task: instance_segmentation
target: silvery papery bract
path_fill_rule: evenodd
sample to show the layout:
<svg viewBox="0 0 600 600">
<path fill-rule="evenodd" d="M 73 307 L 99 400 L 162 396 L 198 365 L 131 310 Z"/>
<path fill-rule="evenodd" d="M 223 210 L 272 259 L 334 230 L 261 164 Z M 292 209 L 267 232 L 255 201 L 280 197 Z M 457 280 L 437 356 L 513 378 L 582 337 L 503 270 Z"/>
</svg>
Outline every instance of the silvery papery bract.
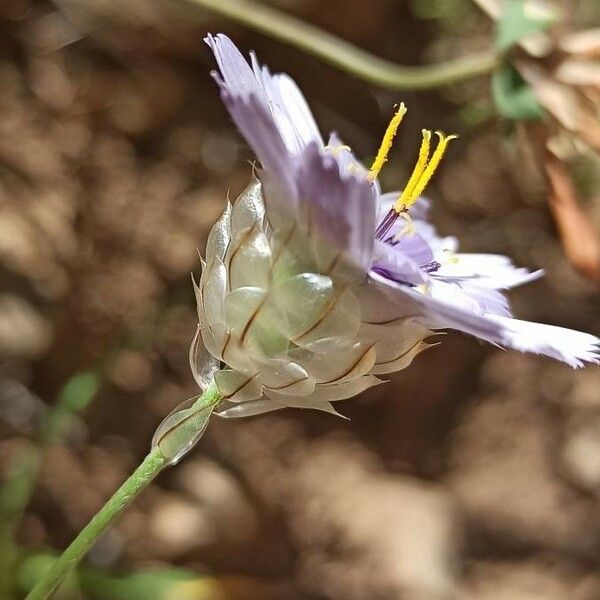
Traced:
<svg viewBox="0 0 600 600">
<path fill-rule="evenodd" d="M 220 69 L 213 74 L 230 115 L 260 161 L 260 170 L 233 204 L 228 204 L 209 235 L 201 278 L 196 288 L 199 325 L 190 353 L 194 376 L 203 390 L 213 378 L 223 400 L 217 414 L 228 417 L 252 415 L 290 406 L 335 411 L 331 403 L 355 395 L 381 382 L 378 376 L 402 369 L 429 345 L 424 340 L 440 329 L 457 329 L 502 347 L 547 355 L 575 367 L 598 362 L 598 338 L 572 330 L 514 319 L 502 291 L 536 279 L 542 274 L 514 267 L 509 259 L 500 255 L 458 253 L 455 238 L 441 238 L 426 220 L 428 205 L 421 195 L 453 137 L 438 132 L 434 150 L 431 132 L 425 129 L 415 168 L 403 191 L 382 194 L 377 179 L 406 108 L 401 104 L 385 132 L 382 144 L 370 170 L 363 167 L 334 133 L 325 144 L 306 102 L 296 84 L 285 74 L 273 75 L 252 56 L 249 64 L 228 37 L 221 34 L 206 38 Z"/>
</svg>

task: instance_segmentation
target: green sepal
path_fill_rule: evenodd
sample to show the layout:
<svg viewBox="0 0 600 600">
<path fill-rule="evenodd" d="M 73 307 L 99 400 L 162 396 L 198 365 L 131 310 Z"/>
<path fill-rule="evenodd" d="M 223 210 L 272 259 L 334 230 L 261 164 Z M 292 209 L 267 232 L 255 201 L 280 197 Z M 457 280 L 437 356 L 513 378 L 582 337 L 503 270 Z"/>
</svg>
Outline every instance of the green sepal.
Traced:
<svg viewBox="0 0 600 600">
<path fill-rule="evenodd" d="M 214 409 L 220 401 L 221 397 L 214 382 L 213 382 L 200 397 L 193 398 L 185 402 L 168 415 L 157 428 L 152 441 L 152 449 L 158 448 L 168 465 L 176 464 L 184 455 L 192 449 L 202 436 L 208 424 L 211 415 Z"/>
</svg>

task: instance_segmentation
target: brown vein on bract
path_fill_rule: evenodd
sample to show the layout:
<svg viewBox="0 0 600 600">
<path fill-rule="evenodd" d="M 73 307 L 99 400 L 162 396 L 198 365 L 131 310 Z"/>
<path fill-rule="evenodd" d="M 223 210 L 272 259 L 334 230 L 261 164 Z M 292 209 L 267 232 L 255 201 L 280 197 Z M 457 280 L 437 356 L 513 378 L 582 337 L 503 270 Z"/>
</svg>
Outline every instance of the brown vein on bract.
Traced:
<svg viewBox="0 0 600 600">
<path fill-rule="evenodd" d="M 227 271 L 228 278 L 228 288 L 231 292 L 231 276 L 233 261 L 236 256 L 241 248 L 246 242 L 254 232 L 257 224 L 256 222 L 244 235 L 233 252 L 229 258 L 229 263 Z"/>
<path fill-rule="evenodd" d="M 366 350 L 347 370 L 340 375 L 333 379 L 325 382 L 320 382 L 321 385 L 325 385 L 329 384 L 334 383 L 345 377 L 353 371 L 361 362 L 369 352 L 373 349 L 376 344 L 371 344 Z"/>
<path fill-rule="evenodd" d="M 192 412 L 191 414 L 187 416 L 183 419 L 175 424 L 161 436 L 158 442 L 158 446 L 160 446 L 161 442 L 171 433 L 177 428 L 191 419 L 198 414 L 196 412 Z"/>
<path fill-rule="evenodd" d="M 296 380 L 278 387 L 268 387 L 269 390 L 274 391 L 279 391 L 290 387 L 304 381 L 308 380 L 309 378 L 308 376 L 304 376 Z"/>
<path fill-rule="evenodd" d="M 158 442 L 158 446 L 160 446 L 160 443 L 172 432 L 183 424 L 190 420 L 194 417 L 199 413 L 196 411 L 192 411 L 191 413 L 181 420 L 176 423 L 161 436 Z M 207 405 L 200 410 L 205 410 L 212 405 Z M 190 410 L 191 406 L 184 410 Z"/>
<path fill-rule="evenodd" d="M 228 362 L 225 358 L 225 353 L 232 338 L 231 334 L 227 332 L 225 342 L 223 345 L 221 352 L 221 359 L 226 363 Z"/>
<path fill-rule="evenodd" d="M 225 400 L 229 400 L 241 391 L 250 383 L 256 379 L 258 377 L 259 373 L 257 372 L 251 377 L 247 379 L 244 383 L 231 393 L 222 397 Z"/>
<path fill-rule="evenodd" d="M 399 318 L 395 318 L 383 321 L 363 321 L 364 324 L 369 325 L 388 325 L 392 324 L 397 321 L 404 320 L 404 316 Z"/>
<path fill-rule="evenodd" d="M 397 317 L 382 321 L 363 321 L 363 324 L 370 325 L 389 325 L 393 324 L 397 322 L 405 321 L 419 317 L 421 315 L 405 315 L 407 316 Z"/>
<path fill-rule="evenodd" d="M 292 238 L 296 230 L 296 224 L 294 224 L 282 244 L 276 255 L 273 257 L 272 268 L 274 268 L 278 261 L 280 259 Z"/>
<path fill-rule="evenodd" d="M 310 239 L 312 232 L 312 212 L 309 205 L 307 203 L 306 206 L 306 211 L 308 219 L 307 220 L 307 226 L 306 237 Z"/>
<path fill-rule="evenodd" d="M 341 256 L 341 253 L 337 253 L 332 262 L 328 268 L 324 273 L 326 275 L 330 275 L 333 271 L 337 265 Z"/>
<path fill-rule="evenodd" d="M 300 334 L 292 338 L 290 338 L 292 342 L 296 342 L 307 335 L 319 326 L 324 320 L 334 307 L 337 302 L 342 295 L 346 291 L 346 287 L 341 289 L 340 293 L 332 297 L 327 303 L 323 309 L 320 317 L 316 321 L 313 325 L 312 325 L 306 330 Z"/>
<path fill-rule="evenodd" d="M 258 315 L 260 311 L 265 304 L 269 296 L 269 292 L 266 292 L 264 297 L 259 304 L 252 315 L 250 317 L 241 333 L 240 340 L 242 344 L 245 342 L 246 335 L 247 335 L 252 324 Z"/>
<path fill-rule="evenodd" d="M 205 302 L 204 298 L 205 294 L 204 295 L 206 285 L 206 281 L 208 278 L 208 271 L 213 268 L 214 258 L 212 258 L 210 264 L 210 268 L 207 262 L 202 272 L 200 279 L 200 284 L 199 289 L 201 300 L 203 313 L 206 314 Z M 203 277 L 205 270 L 207 273 L 206 277 Z"/>
</svg>

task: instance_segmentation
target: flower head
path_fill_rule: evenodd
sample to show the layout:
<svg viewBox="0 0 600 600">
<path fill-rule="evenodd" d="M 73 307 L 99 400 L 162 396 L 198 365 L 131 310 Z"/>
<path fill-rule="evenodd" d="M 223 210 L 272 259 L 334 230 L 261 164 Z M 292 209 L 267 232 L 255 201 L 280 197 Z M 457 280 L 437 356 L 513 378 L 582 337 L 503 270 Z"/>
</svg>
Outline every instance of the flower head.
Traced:
<svg viewBox="0 0 600 600">
<path fill-rule="evenodd" d="M 585 361 L 598 363 L 598 339 L 588 334 L 514 319 L 502 291 L 538 278 L 541 274 L 514 267 L 508 258 L 496 255 L 458 253 L 455 238 L 441 238 L 426 220 L 428 205 L 421 195 L 454 136 L 437 135 L 437 146 L 432 150 L 432 134 L 426 129 L 413 173 L 402 192 L 382 194 L 377 179 L 405 110 L 401 104 L 384 135 L 383 143 L 370 169 L 364 167 L 334 133 L 325 144 L 302 94 L 287 74 L 272 75 L 252 54 L 250 66 L 228 37 L 220 34 L 206 39 L 216 57 L 220 72 L 214 74 L 229 113 L 259 159 L 262 168 L 233 205 L 228 205 L 209 235 L 201 279 L 196 289 L 200 327 L 191 351 L 192 366 L 201 387 L 213 376 L 224 401 L 221 416 L 251 415 L 288 406 L 313 408 L 334 412 L 331 401 L 348 398 L 380 382 L 379 375 L 403 369 L 428 345 L 424 340 L 440 329 L 456 329 L 504 347 L 545 354 L 579 368 Z"/>
</svg>

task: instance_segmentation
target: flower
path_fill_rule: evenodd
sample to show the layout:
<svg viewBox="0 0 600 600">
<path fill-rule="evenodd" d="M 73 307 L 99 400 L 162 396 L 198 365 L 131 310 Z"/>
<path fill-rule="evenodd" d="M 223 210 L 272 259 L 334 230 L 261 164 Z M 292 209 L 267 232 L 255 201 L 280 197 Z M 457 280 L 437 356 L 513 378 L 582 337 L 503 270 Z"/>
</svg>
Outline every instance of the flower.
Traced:
<svg viewBox="0 0 600 600">
<path fill-rule="evenodd" d="M 403 369 L 429 344 L 424 340 L 440 329 L 456 329 L 503 347 L 544 354 L 576 367 L 599 360 L 597 337 L 562 328 L 514 319 L 502 291 L 538 278 L 542 273 L 517 268 L 504 256 L 484 254 L 459 254 L 455 238 L 441 238 L 426 220 L 429 203 L 420 196 L 454 137 L 438 133 L 437 147 L 431 152 L 431 132 L 424 130 L 416 166 L 402 193 L 382 193 L 377 179 L 406 108 L 400 105 L 384 136 L 382 145 L 370 169 L 366 169 L 334 133 L 325 145 L 301 91 L 286 74 L 273 75 L 251 55 L 251 67 L 228 37 L 221 34 L 205 38 L 216 57 L 220 72 L 213 73 L 232 118 L 258 157 L 262 167 L 233 205 L 229 204 L 209 235 L 200 283 L 195 286 L 200 324 L 191 351 L 191 363 L 198 383 L 204 388 L 213 377 L 223 401 L 217 414 L 228 417 L 252 415 L 288 406 L 334 411 L 331 402 L 351 397 L 381 382 L 377 376 Z"/>
</svg>

